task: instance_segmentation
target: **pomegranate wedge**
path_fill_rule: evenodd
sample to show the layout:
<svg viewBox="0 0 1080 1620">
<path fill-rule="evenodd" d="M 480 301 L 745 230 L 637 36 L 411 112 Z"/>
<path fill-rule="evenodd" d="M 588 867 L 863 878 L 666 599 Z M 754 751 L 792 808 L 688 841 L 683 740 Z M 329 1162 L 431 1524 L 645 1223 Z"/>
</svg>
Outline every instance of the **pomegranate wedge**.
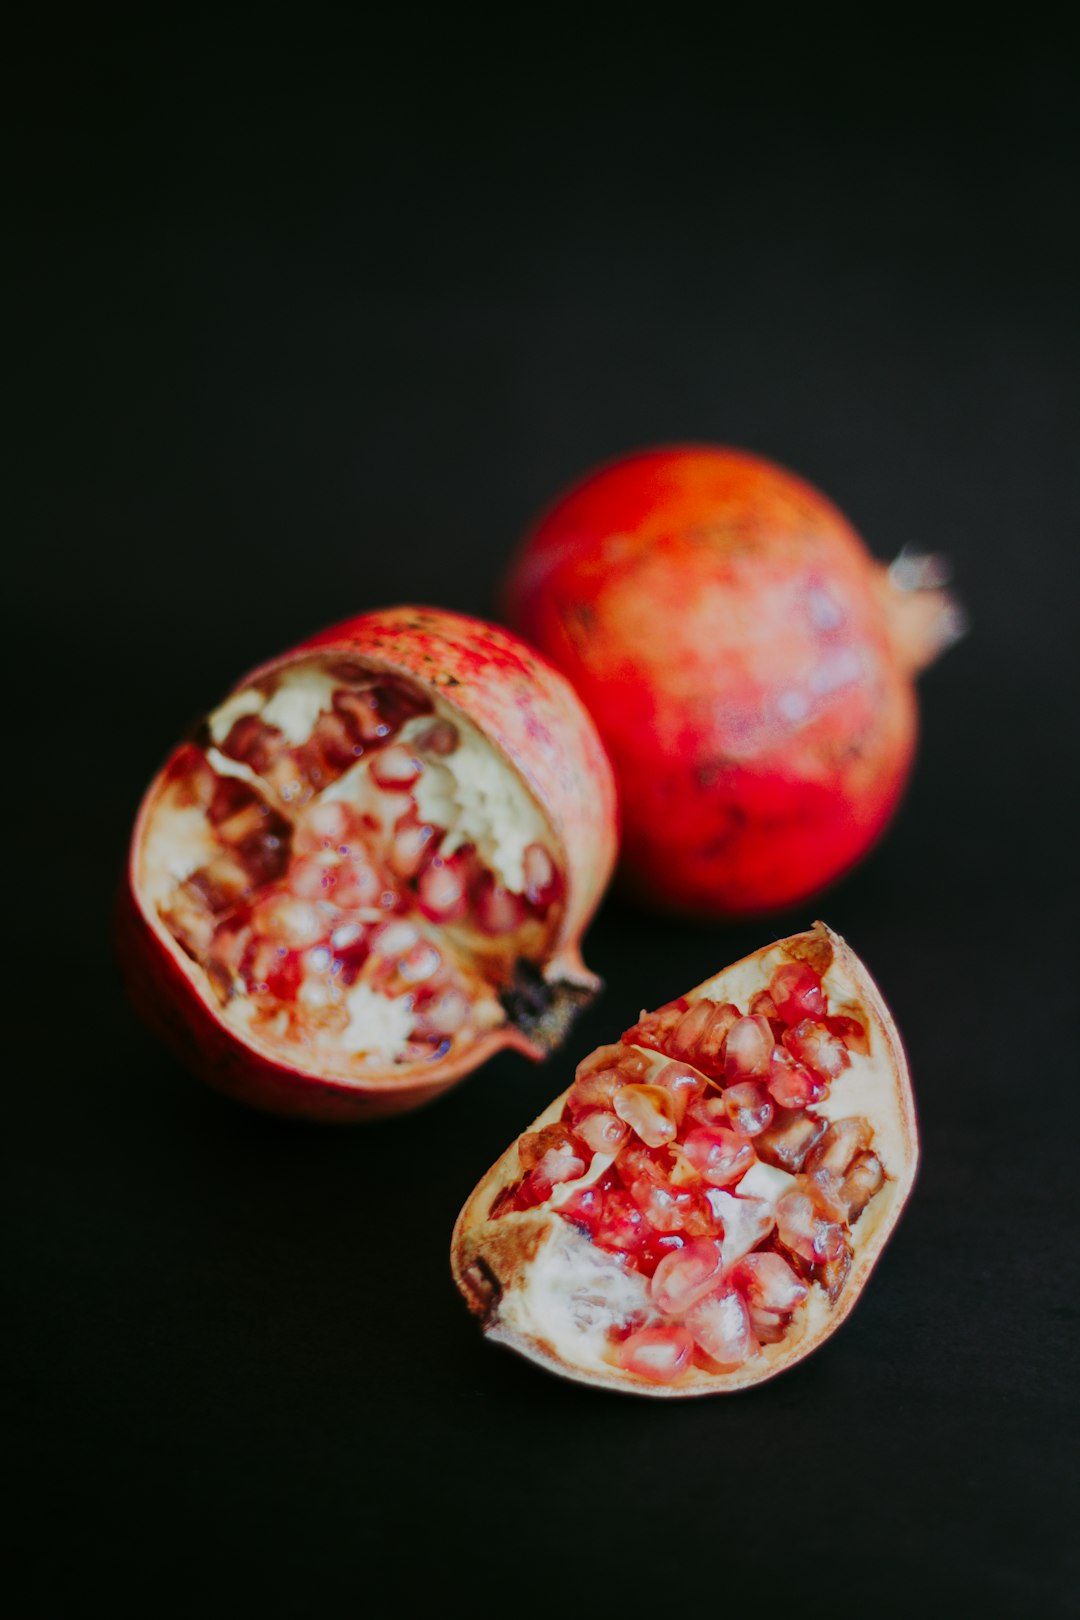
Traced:
<svg viewBox="0 0 1080 1620">
<path fill-rule="evenodd" d="M 511 634 L 477 620 L 438 610 L 402 608 L 371 613 L 334 627 L 250 674 L 168 760 L 146 795 L 137 817 L 121 911 L 121 955 L 135 1003 L 203 1078 L 241 1100 L 281 1113 L 324 1119 L 366 1119 L 415 1107 L 445 1089 L 504 1046 L 538 1059 L 562 1040 L 573 1014 L 598 988 L 579 954 L 578 941 L 609 879 L 615 852 L 615 803 L 610 769 L 591 722 L 567 683 Z"/>
<path fill-rule="evenodd" d="M 576 1081 L 493 1166 L 469 1199 L 455 1225 L 451 1257 L 455 1281 L 489 1336 L 553 1371 L 588 1384 L 649 1395 L 690 1396 L 738 1390 L 775 1376 L 813 1352 L 851 1311 L 910 1194 L 918 1159 L 916 1120 L 904 1051 L 890 1015 L 865 968 L 839 937 L 819 922 L 810 930 L 760 950 L 635 1025 L 618 1044 L 600 1048 L 578 1067 Z M 793 1043 L 811 1083 L 805 1099 L 778 1105 L 766 1088 L 770 1057 L 788 1080 L 787 1055 Z M 772 1053 L 759 1051 L 762 1027 L 770 1033 Z"/>
</svg>

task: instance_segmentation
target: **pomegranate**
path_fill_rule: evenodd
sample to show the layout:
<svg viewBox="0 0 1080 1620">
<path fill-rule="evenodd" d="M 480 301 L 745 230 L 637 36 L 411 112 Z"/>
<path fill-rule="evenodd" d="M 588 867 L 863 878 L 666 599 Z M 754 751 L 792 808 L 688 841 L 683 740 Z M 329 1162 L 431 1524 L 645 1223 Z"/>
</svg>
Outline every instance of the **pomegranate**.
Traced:
<svg viewBox="0 0 1080 1620">
<path fill-rule="evenodd" d="M 448 612 L 407 607 L 369 613 L 327 630 L 249 675 L 168 760 L 151 785 L 137 817 L 121 909 L 121 955 L 136 1004 L 205 1079 L 238 1098 L 277 1112 L 327 1119 L 365 1119 L 414 1107 L 452 1084 L 504 1046 L 538 1059 L 562 1039 L 572 1015 L 598 988 L 579 955 L 578 941 L 609 879 L 615 853 L 615 804 L 610 769 L 592 723 L 566 681 L 512 635 L 488 624 Z"/>
<path fill-rule="evenodd" d="M 753 915 L 794 904 L 837 878 L 866 852 L 887 825 L 909 773 L 916 737 L 914 675 L 960 632 L 960 615 L 941 587 L 942 567 L 932 558 L 901 557 L 890 569 L 876 563 L 841 513 L 811 486 L 769 462 L 730 449 L 678 448 L 634 455 L 589 476 L 548 512 L 529 535 L 506 582 L 507 619 L 570 678 L 595 719 L 615 768 L 623 810 L 622 880 L 637 896 L 668 910 L 711 917 Z"/>
<path fill-rule="evenodd" d="M 455 1226 L 451 1257 L 455 1281 L 488 1335 L 548 1369 L 585 1383 L 653 1395 L 697 1395 L 741 1389 L 779 1374 L 814 1351 L 851 1311 L 899 1216 L 915 1179 L 918 1149 L 914 1104 L 902 1045 L 886 1007 L 863 965 L 839 937 L 821 924 L 756 952 L 640 1022 L 579 1065 L 575 1081 L 493 1166 L 466 1203 Z M 826 1019 L 840 1007 L 842 1059 L 817 1068 L 815 1052 L 805 1058 L 818 1086 L 812 1100 L 773 1106 L 761 1082 L 744 1080 L 745 1053 L 739 1039 L 739 1011 L 767 995 L 785 1008 L 769 1020 L 777 1054 L 806 1005 Z M 710 1025 L 728 1030 L 718 1045 Z"/>
</svg>

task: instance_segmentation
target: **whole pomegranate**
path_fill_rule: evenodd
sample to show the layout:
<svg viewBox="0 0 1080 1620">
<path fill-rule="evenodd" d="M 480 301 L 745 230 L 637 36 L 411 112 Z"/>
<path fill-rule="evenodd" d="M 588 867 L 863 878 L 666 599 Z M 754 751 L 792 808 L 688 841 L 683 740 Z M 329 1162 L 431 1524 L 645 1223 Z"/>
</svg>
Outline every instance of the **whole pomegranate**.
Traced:
<svg viewBox="0 0 1080 1620">
<path fill-rule="evenodd" d="M 601 1047 L 577 1067 L 575 1080 L 489 1170 L 459 1215 L 450 1255 L 457 1284 L 489 1336 L 555 1372 L 586 1383 L 648 1395 L 685 1396 L 731 1392 L 774 1376 L 812 1353 L 850 1312 L 902 1211 L 916 1174 L 919 1137 L 901 1039 L 867 971 L 840 938 L 821 925 L 764 948 L 640 1021 L 617 1044 Z"/>
<path fill-rule="evenodd" d="M 623 816 L 623 877 L 639 895 L 664 908 L 710 917 L 754 914 L 792 904 L 828 885 L 862 856 L 887 825 L 910 770 L 916 738 L 915 674 L 958 632 L 958 618 L 933 559 L 905 557 L 890 569 L 876 562 L 841 513 L 812 486 L 765 460 L 728 448 L 672 448 L 634 455 L 589 476 L 553 507 L 528 536 L 506 583 L 509 622 L 567 674 L 594 717 L 615 768 Z"/>
<path fill-rule="evenodd" d="M 412 1108 L 454 1083 L 503 1046 L 540 1058 L 564 1036 L 573 1012 L 598 988 L 577 946 L 610 876 L 615 854 L 615 800 L 610 768 L 591 721 L 566 681 L 512 634 L 473 618 L 405 606 L 353 618 L 322 633 L 253 672 L 165 762 L 138 811 L 120 914 L 121 952 L 133 998 L 150 1021 L 206 1080 L 242 1100 L 281 1113 L 324 1119 L 364 1119 Z"/>
</svg>

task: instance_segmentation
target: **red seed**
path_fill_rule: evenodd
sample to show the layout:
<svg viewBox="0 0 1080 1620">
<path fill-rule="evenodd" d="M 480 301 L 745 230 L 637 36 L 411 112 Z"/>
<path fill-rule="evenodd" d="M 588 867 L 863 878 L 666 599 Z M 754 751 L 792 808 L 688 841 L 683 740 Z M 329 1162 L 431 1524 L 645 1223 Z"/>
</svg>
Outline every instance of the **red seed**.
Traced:
<svg viewBox="0 0 1080 1620">
<path fill-rule="evenodd" d="M 441 835 L 435 827 L 420 820 L 415 806 L 411 806 L 395 822 L 387 857 L 392 870 L 399 878 L 408 879 L 416 877 L 433 857 Z"/>
<path fill-rule="evenodd" d="M 628 1084 L 617 1091 L 613 1100 L 614 1111 L 649 1147 L 659 1147 L 673 1141 L 677 1134 L 676 1104 L 672 1093 L 656 1085 Z"/>
<path fill-rule="evenodd" d="M 833 1080 L 850 1065 L 850 1056 L 844 1043 L 823 1024 L 806 1018 L 784 1034 L 783 1043 L 798 1063 L 808 1068 L 825 1080 Z"/>
<path fill-rule="evenodd" d="M 464 856 L 459 852 L 449 857 L 435 856 L 420 874 L 417 885 L 418 906 L 429 919 L 442 923 L 464 919 L 468 910 L 466 866 Z"/>
<path fill-rule="evenodd" d="M 870 1200 L 884 1186 L 885 1174 L 880 1161 L 874 1153 L 860 1153 L 853 1161 L 842 1183 L 841 1195 L 847 1206 L 847 1218 L 849 1223 L 855 1223 Z"/>
<path fill-rule="evenodd" d="M 693 1069 L 682 1063 L 670 1061 L 652 1077 L 652 1084 L 662 1087 L 670 1092 L 675 1102 L 677 1124 L 681 1125 L 689 1104 L 705 1092 L 706 1081 Z"/>
<path fill-rule="evenodd" d="M 665 1185 L 651 1179 L 641 1178 L 631 1182 L 627 1190 L 653 1230 L 662 1233 L 683 1232 L 695 1237 L 718 1232 L 718 1223 L 701 1195 L 694 1189 Z"/>
<path fill-rule="evenodd" d="M 815 1102 L 823 1100 L 828 1094 L 828 1087 L 819 1077 L 801 1065 L 782 1047 L 776 1047 L 772 1054 L 768 1084 L 769 1093 L 776 1104 L 786 1109 L 802 1109 Z"/>
<path fill-rule="evenodd" d="M 726 1111 L 733 1129 L 743 1136 L 756 1136 L 768 1127 L 774 1117 L 774 1106 L 764 1086 L 757 1082 L 743 1082 L 727 1088 L 723 1095 L 722 1104 Z"/>
<path fill-rule="evenodd" d="M 534 908 L 542 910 L 554 899 L 558 886 L 557 870 L 552 858 L 543 845 L 534 842 L 526 847 L 523 857 L 523 866 L 525 881 L 525 892 L 529 902 Z"/>
<path fill-rule="evenodd" d="M 840 1253 L 844 1241 L 842 1227 L 837 1223 L 821 1218 L 810 1197 L 801 1192 L 790 1192 L 780 1199 L 776 1206 L 777 1233 L 780 1243 L 812 1264 L 832 1260 Z"/>
<path fill-rule="evenodd" d="M 827 1130 L 806 1160 L 806 1170 L 811 1171 L 822 1169 L 841 1175 L 846 1172 L 856 1153 L 869 1147 L 872 1139 L 872 1129 L 868 1121 L 860 1116 L 847 1116 L 830 1124 Z"/>
<path fill-rule="evenodd" d="M 447 719 L 438 719 L 417 738 L 417 747 L 428 753 L 443 757 L 447 757 L 456 751 L 460 740 L 457 728 Z"/>
<path fill-rule="evenodd" d="M 422 764 L 409 747 L 396 743 L 376 755 L 371 764 L 371 775 L 379 787 L 392 792 L 406 792 L 418 780 L 422 770 Z"/>
<path fill-rule="evenodd" d="M 629 1136 L 629 1127 L 612 1112 L 602 1109 L 596 1109 L 582 1115 L 577 1121 L 575 1127 L 576 1133 L 593 1153 L 615 1154 Z"/>
<path fill-rule="evenodd" d="M 479 929 L 486 934 L 493 937 L 508 935 L 516 932 L 526 920 L 527 912 L 523 898 L 507 889 L 498 882 L 494 875 L 488 872 L 483 874 L 472 890 L 473 919 Z"/>
<path fill-rule="evenodd" d="M 808 1155 L 826 1130 L 826 1122 L 814 1115 L 797 1111 L 778 1109 L 771 1126 L 754 1140 L 755 1153 L 766 1163 L 793 1174 L 801 1170 Z"/>
<path fill-rule="evenodd" d="M 747 1306 L 741 1295 L 734 1288 L 726 1288 L 705 1298 L 687 1313 L 685 1320 L 697 1346 L 720 1368 L 733 1368 L 744 1363 L 755 1346 Z"/>
<path fill-rule="evenodd" d="M 759 1017 L 744 1017 L 733 1023 L 727 1035 L 724 1050 L 724 1071 L 730 1082 L 738 1082 L 765 1078 L 769 1074 L 770 1060 L 774 1045 L 773 1033 L 767 1019 Z"/>
<path fill-rule="evenodd" d="M 652 1278 L 650 1288 L 652 1298 L 658 1309 L 667 1315 L 682 1315 L 720 1283 L 721 1247 L 714 1239 L 700 1238 L 660 1260 Z"/>
<path fill-rule="evenodd" d="M 772 1251 L 746 1255 L 739 1264 L 732 1279 L 744 1292 L 750 1305 L 761 1310 L 776 1312 L 789 1312 L 806 1301 L 809 1289 L 781 1256 Z"/>
<path fill-rule="evenodd" d="M 693 1004 L 682 1016 L 669 1037 L 667 1049 L 677 1057 L 688 1060 L 693 1060 L 698 1040 L 707 1032 L 716 1010 L 716 1004 L 704 997 Z"/>
<path fill-rule="evenodd" d="M 693 1341 L 689 1332 L 679 1325 L 645 1328 L 630 1336 L 619 1345 L 615 1353 L 615 1360 L 621 1368 L 655 1383 L 673 1383 L 690 1367 L 693 1350 Z"/>
<path fill-rule="evenodd" d="M 786 1024 L 795 1025 L 804 1019 L 821 1020 L 827 1012 L 827 1000 L 820 975 L 807 964 L 800 962 L 788 962 L 778 967 L 772 977 L 769 988 L 779 1016 Z"/>
<path fill-rule="evenodd" d="M 694 1167 L 710 1185 L 723 1187 L 736 1182 L 753 1164 L 755 1157 L 754 1149 L 746 1139 L 729 1130 L 722 1128 L 709 1129 L 703 1127 L 690 1131 L 682 1145 L 686 1156 Z"/>
</svg>

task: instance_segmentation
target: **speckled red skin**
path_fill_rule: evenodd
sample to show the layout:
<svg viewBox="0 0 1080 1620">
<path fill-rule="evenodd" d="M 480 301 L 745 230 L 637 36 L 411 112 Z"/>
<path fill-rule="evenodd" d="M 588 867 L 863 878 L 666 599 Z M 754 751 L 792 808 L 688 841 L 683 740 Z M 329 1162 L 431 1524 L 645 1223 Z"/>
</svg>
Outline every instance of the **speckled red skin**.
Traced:
<svg viewBox="0 0 1080 1620">
<path fill-rule="evenodd" d="M 811 486 L 767 461 L 732 449 L 676 448 L 633 455 L 585 479 L 546 514 L 527 538 L 507 580 L 507 618 L 570 678 L 595 719 L 615 768 L 623 814 L 623 880 L 657 907 L 712 917 L 754 915 L 798 902 L 829 884 L 864 855 L 890 821 L 908 775 L 917 738 L 913 670 L 888 611 L 885 573 L 840 512 Z"/>
<path fill-rule="evenodd" d="M 371 669 L 413 677 L 471 720 L 517 767 L 546 816 L 555 838 L 565 886 L 559 930 L 543 972 L 546 979 L 596 990 L 598 982 L 580 958 L 579 939 L 609 881 L 616 856 L 616 799 L 611 769 L 592 722 L 566 680 L 510 632 L 469 617 L 431 608 L 403 607 L 372 612 L 331 627 L 251 672 L 235 685 L 234 691 L 315 652 L 358 660 Z M 139 896 L 138 857 L 147 820 L 162 785 L 189 745 L 176 748 L 150 786 L 138 813 L 118 912 L 117 945 L 132 1000 L 145 1019 L 201 1078 L 235 1099 L 275 1113 L 326 1121 L 364 1121 L 411 1110 L 441 1094 L 501 1049 L 511 1047 L 536 1060 L 546 1054 L 515 1026 L 503 1025 L 458 1055 L 403 1072 L 392 1068 L 358 1079 L 304 1068 L 277 1062 L 254 1050 L 221 1019 L 201 973 Z"/>
</svg>

